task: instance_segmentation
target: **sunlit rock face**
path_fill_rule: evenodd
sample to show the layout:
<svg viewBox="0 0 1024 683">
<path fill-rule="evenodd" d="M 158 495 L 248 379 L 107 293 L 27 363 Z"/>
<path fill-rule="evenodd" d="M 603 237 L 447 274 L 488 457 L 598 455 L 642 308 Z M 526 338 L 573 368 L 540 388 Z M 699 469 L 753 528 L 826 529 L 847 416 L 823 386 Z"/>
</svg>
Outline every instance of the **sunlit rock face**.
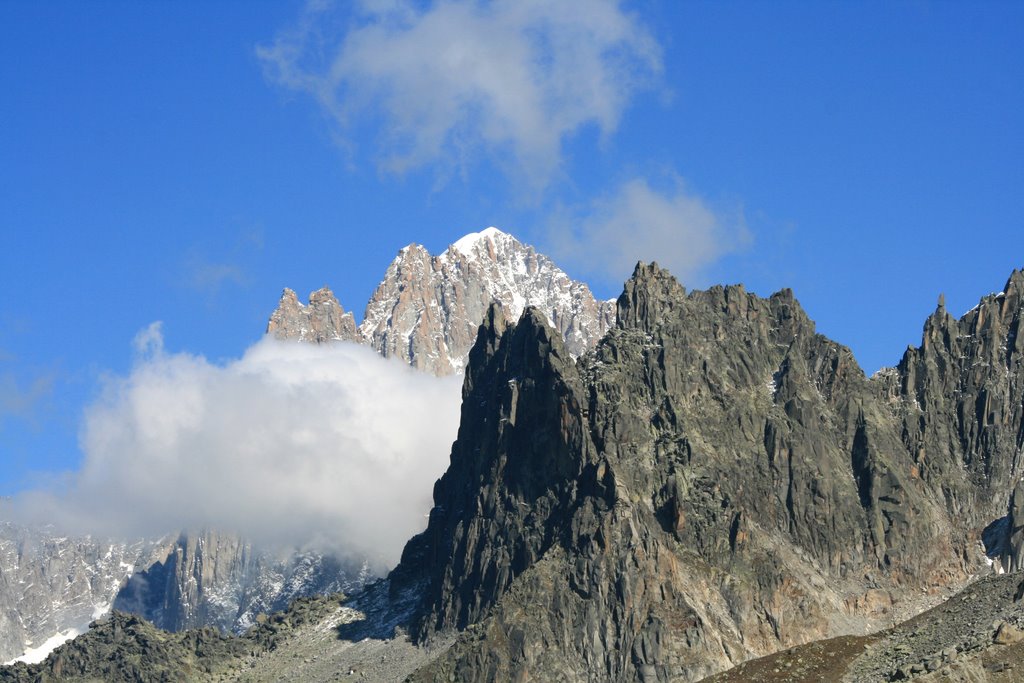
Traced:
<svg viewBox="0 0 1024 683">
<path fill-rule="evenodd" d="M 309 306 L 302 305 L 291 290 L 286 290 L 268 325 L 268 332 L 280 338 L 317 342 L 344 340 L 368 344 L 385 357 L 396 357 L 421 370 L 440 376 L 462 372 L 481 320 L 490 304 L 498 303 L 506 315 L 516 320 L 527 306 L 537 307 L 563 338 L 566 348 L 575 358 L 591 348 L 614 323 L 614 301 L 597 301 L 586 285 L 572 279 L 544 255 L 494 227 L 461 238 L 440 255 L 432 256 L 424 247 L 415 244 L 404 247 L 392 261 L 366 307 L 364 318 L 358 329 L 326 288 L 311 294 Z"/>
<path fill-rule="evenodd" d="M 131 577 L 118 592 L 113 604 L 114 609 L 141 615 L 158 627 L 174 632 L 211 625 L 225 632 L 243 633 L 255 623 L 260 616 L 285 609 L 296 597 L 355 591 L 373 577 L 366 565 L 357 561 L 343 561 L 331 555 L 317 552 L 274 551 L 256 546 L 237 535 L 206 530 L 201 532 L 180 534 L 159 559 Z"/>
<path fill-rule="evenodd" d="M 294 290 L 286 288 L 276 309 L 268 322 L 267 333 L 281 339 L 291 339 L 319 343 L 331 341 L 355 341 L 359 338 L 352 314 L 345 312 L 329 288 L 325 287 L 310 294 L 308 306 L 301 304 Z"/>
<path fill-rule="evenodd" d="M 40 658 L 63 638 L 85 631 L 90 621 L 108 611 L 125 579 L 138 569 L 147 565 L 160 553 L 161 541 L 122 542 L 88 537 L 71 537 L 42 526 L 33 527 L 0 521 L 0 664 L 27 655 L 29 659 Z"/>
</svg>

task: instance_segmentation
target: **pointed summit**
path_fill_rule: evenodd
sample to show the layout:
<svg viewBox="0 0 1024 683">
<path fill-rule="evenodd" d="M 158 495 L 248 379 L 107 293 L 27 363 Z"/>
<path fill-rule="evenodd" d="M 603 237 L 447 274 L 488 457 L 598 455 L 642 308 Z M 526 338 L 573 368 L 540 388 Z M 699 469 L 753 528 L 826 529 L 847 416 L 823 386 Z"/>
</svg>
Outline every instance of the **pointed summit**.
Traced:
<svg viewBox="0 0 1024 683">
<path fill-rule="evenodd" d="M 517 239 L 495 227 L 491 226 L 481 231 L 468 234 L 458 240 L 450 246 L 449 251 L 453 249 L 461 253 L 466 256 L 472 256 L 475 247 L 484 241 L 511 240 L 519 244 L 521 244 Z"/>
<path fill-rule="evenodd" d="M 308 307 L 301 304 L 293 291 L 286 289 L 266 331 L 279 338 L 306 341 L 352 340 L 369 345 L 386 358 L 394 356 L 415 367 L 437 375 L 461 374 L 489 306 L 497 306 L 503 318 L 517 320 L 528 306 L 535 306 L 562 336 L 568 354 L 575 358 L 591 348 L 615 323 L 615 301 L 597 301 L 585 283 L 573 280 L 545 256 L 512 235 L 492 226 L 466 235 L 452 243 L 441 255 L 433 256 L 421 244 L 411 243 L 398 251 L 366 307 L 362 323 L 356 328 L 351 314 L 344 312 L 331 290 L 325 286 L 310 295 Z"/>
<path fill-rule="evenodd" d="M 352 314 L 345 312 L 330 289 L 325 286 L 309 294 L 309 306 L 304 306 L 298 299 L 294 291 L 288 288 L 284 289 L 278 306 L 269 320 L 266 332 L 280 339 L 292 339 L 320 343 L 331 341 L 358 341 L 358 334 Z"/>
<path fill-rule="evenodd" d="M 614 322 L 614 303 L 598 302 L 585 284 L 573 280 L 548 258 L 499 228 L 491 227 L 461 237 L 438 256 L 432 256 L 419 244 L 404 248 L 393 261 L 369 303 L 359 333 L 383 356 L 398 356 L 415 367 L 440 375 L 461 373 L 481 322 L 490 304 L 497 304 L 509 320 L 517 320 L 528 306 L 536 306 L 562 335 L 568 352 L 575 357 L 593 347 Z"/>
</svg>

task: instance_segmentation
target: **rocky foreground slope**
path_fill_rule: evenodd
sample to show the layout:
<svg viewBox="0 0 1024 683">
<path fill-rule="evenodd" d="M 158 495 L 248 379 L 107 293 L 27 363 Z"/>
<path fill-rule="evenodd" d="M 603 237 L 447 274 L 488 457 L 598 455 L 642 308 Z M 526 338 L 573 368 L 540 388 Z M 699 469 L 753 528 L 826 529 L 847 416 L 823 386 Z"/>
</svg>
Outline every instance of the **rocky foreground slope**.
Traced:
<svg viewBox="0 0 1024 683">
<path fill-rule="evenodd" d="M 452 646 L 453 633 L 415 646 L 398 624 L 409 616 L 388 603 L 386 581 L 353 598 L 337 595 L 297 599 L 286 611 L 262 618 L 242 637 L 227 636 L 210 627 L 177 634 L 161 631 L 134 615 L 116 612 L 92 624 L 89 632 L 53 654 L 43 664 L 0 668 L 0 680 L 21 683 L 48 681 L 160 682 L 223 681 L 266 683 L 348 680 L 371 681 L 403 681 L 420 675 Z M 797 683 L 895 681 L 986 683 L 1012 683 L 1024 677 L 1024 588 L 1020 575 L 990 575 L 972 584 L 954 597 L 906 622 L 870 635 L 850 635 L 815 641 L 747 662 L 702 680 L 706 683 Z M 534 670 L 529 680 L 562 680 Z M 590 680 L 616 680 L 595 675 Z"/>
<path fill-rule="evenodd" d="M 1024 584 L 1020 574 L 990 575 L 972 584 L 951 599 L 897 626 L 867 636 L 847 636 L 817 641 L 745 663 L 707 679 L 705 683 L 743 683 L 756 680 L 777 683 L 817 683 L 824 681 L 855 683 L 866 681 L 900 681 L 982 683 L 1009 683 L 1024 679 Z"/>
<path fill-rule="evenodd" d="M 618 300 L 615 328 L 577 361 L 542 313 L 528 307 L 516 324 L 507 323 L 499 307 L 489 307 L 465 371 L 461 425 L 448 470 L 437 483 L 427 530 L 410 541 L 387 583 L 373 587 L 379 603 L 363 623 L 393 623 L 359 646 L 367 632 L 340 627 L 322 646 L 316 670 L 332 676 L 372 648 L 418 646 L 412 681 L 552 680 L 695 681 L 760 655 L 824 638 L 844 635 L 851 649 L 882 641 L 853 639 L 886 627 L 958 589 L 993 563 L 1019 567 L 1021 516 L 1014 496 L 1024 447 L 1024 342 L 1018 333 L 1024 306 L 1024 273 L 1015 270 L 1002 290 L 957 321 L 940 307 L 926 322 L 923 344 L 908 350 L 897 368 L 867 379 L 847 349 L 821 336 L 788 290 L 763 299 L 734 286 L 687 293 L 666 271 L 641 263 Z M 886 644 L 866 676 L 919 675 L 913 667 L 950 647 L 940 633 L 933 640 Z M 965 594 L 981 616 L 1016 596 L 996 578 L 992 593 Z M 406 672 L 378 670 L 377 680 L 399 680 Z M 999 630 L 972 635 L 980 647 Z M 1003 620 L 1017 623 L 1010 607 Z"/>
</svg>

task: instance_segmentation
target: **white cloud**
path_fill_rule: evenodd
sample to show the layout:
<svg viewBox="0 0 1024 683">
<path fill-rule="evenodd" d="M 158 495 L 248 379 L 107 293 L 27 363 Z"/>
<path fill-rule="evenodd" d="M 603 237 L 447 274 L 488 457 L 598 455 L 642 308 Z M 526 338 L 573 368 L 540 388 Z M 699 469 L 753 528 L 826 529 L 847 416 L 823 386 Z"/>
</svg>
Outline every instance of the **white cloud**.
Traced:
<svg viewBox="0 0 1024 683">
<path fill-rule="evenodd" d="M 164 353 L 158 326 L 149 326 L 135 341 L 140 354 L 129 376 L 110 379 L 101 397 L 87 409 L 80 440 L 85 460 L 63 494 L 40 491 L 19 495 L 14 504 L 19 516 L 56 522 L 74 531 L 122 535 L 154 535 L 203 526 L 238 532 L 260 543 L 326 547 L 356 557 L 369 557 L 385 567 L 396 562 L 404 542 L 424 527 L 434 480 L 443 473 L 457 429 L 460 393 L 458 378 L 437 379 L 353 344 L 309 345 L 264 338 L 237 360 L 219 366 L 195 355 Z"/>
<path fill-rule="evenodd" d="M 702 270 L 726 254 L 746 247 L 752 239 L 739 211 L 733 218 L 713 209 L 700 197 L 688 191 L 679 178 L 674 178 L 667 192 L 652 188 L 646 179 L 635 178 L 623 183 L 610 197 L 598 199 L 583 211 L 560 216 L 553 224 L 550 234 L 553 251 L 560 258 L 587 273 L 608 282 L 617 284 L 629 277 L 637 261 L 657 261 L 685 284 L 699 278 Z"/>
<path fill-rule="evenodd" d="M 545 0 L 443 0 L 426 4 L 406 2 L 363 2 L 360 10 L 340 19 L 326 2 L 310 2 L 297 25 L 257 51 L 269 78 L 287 88 L 311 94 L 345 132 L 358 122 L 379 122 L 384 169 L 398 172 L 435 163 L 463 171 L 482 154 L 491 157 L 517 177 L 542 188 L 560 168 L 563 140 L 589 125 L 607 135 L 616 129 L 623 113 L 636 91 L 653 85 L 661 70 L 660 48 L 645 27 L 616 0 L 588 0 L 584 2 L 552 2 Z"/>
</svg>

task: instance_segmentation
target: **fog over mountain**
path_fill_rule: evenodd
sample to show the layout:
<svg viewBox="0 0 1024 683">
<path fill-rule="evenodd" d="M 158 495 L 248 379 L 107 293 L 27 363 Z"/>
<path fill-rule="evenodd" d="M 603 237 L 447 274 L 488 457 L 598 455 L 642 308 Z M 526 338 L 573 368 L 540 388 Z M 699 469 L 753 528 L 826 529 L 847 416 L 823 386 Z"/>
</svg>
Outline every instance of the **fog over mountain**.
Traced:
<svg viewBox="0 0 1024 683">
<path fill-rule="evenodd" d="M 51 521 L 70 531 L 128 536 L 154 536 L 185 528 L 210 527 L 238 532 L 261 543 L 329 549 L 366 557 L 384 567 L 396 562 L 402 542 L 423 528 L 430 505 L 430 484 L 444 471 L 457 428 L 460 378 L 441 379 L 413 370 L 399 360 L 385 360 L 369 348 L 344 342 L 328 345 L 296 344 L 265 337 L 237 359 L 217 364 L 197 355 L 165 351 L 158 322 L 139 334 L 135 364 L 126 376 L 109 378 L 100 396 L 87 410 L 80 437 L 85 459 L 79 472 L 70 476 L 65 490 L 43 489 L 20 495 L 13 502 L 15 513 L 25 521 Z"/>
</svg>

